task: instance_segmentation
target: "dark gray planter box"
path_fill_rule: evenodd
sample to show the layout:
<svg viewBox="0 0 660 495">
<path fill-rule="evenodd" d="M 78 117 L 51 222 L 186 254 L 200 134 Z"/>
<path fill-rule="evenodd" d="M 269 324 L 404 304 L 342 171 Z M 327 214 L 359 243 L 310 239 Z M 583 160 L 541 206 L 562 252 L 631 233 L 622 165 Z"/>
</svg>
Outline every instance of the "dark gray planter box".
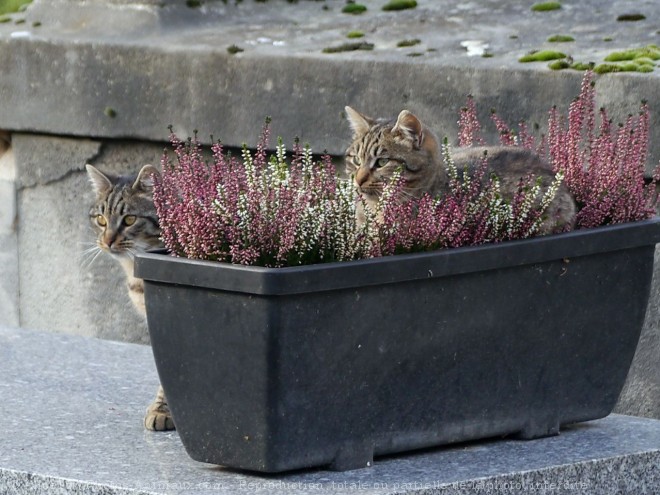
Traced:
<svg viewBox="0 0 660 495">
<path fill-rule="evenodd" d="M 655 244 L 660 241 L 660 220 L 654 220 L 500 244 L 352 262 L 279 269 L 271 269 L 186 260 L 159 254 L 138 255 L 135 275 L 144 279 L 149 327 L 156 363 L 182 441 L 191 457 L 199 461 L 270 473 L 325 464 L 340 470 L 368 466 L 377 455 L 501 435 L 514 435 L 528 439 L 558 434 L 561 425 L 605 417 L 612 411 L 626 378 L 642 327 L 650 288 Z"/>
</svg>

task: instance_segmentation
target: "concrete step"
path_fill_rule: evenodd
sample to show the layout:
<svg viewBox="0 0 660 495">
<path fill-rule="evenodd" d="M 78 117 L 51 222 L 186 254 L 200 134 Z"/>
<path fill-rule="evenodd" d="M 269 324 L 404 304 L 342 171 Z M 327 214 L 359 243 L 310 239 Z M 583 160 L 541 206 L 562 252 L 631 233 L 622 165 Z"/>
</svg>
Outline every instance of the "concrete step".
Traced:
<svg viewBox="0 0 660 495">
<path fill-rule="evenodd" d="M 563 494 L 655 493 L 660 487 L 660 421 L 617 415 L 565 428 L 560 436 L 533 441 L 489 440 L 376 459 L 373 468 L 344 472 L 309 470 L 270 476 L 252 474 L 199 463 L 188 458 L 176 433 L 148 433 L 141 425 L 143 412 L 158 384 L 150 348 L 146 346 L 4 327 L 0 329 L 0 413 L 3 428 L 0 437 L 0 493 L 41 494 L 256 494 L 361 493 L 373 495 L 418 493 Z"/>
<path fill-rule="evenodd" d="M 553 71 L 544 63 L 521 63 L 517 60 L 531 50 L 552 49 L 572 56 L 575 61 L 601 63 L 608 53 L 660 42 L 660 3 L 655 0 L 629 0 L 564 2 L 560 10 L 534 13 L 531 2 L 505 1 L 456 2 L 451 0 L 420 0 L 414 9 L 393 12 L 381 10 L 388 0 L 366 0 L 367 11 L 359 15 L 343 14 L 344 0 L 244 2 L 203 1 L 198 8 L 187 8 L 183 1 L 34 0 L 27 11 L 0 25 L 0 66 L 3 76 L 0 86 L 0 129 L 91 137 L 128 137 L 154 141 L 167 140 L 169 123 L 184 137 L 199 129 L 201 139 L 212 134 L 230 146 L 254 145 L 265 116 L 273 117 L 273 133 L 290 143 L 296 135 L 320 152 L 343 155 L 350 133 L 342 110 L 348 104 L 374 117 L 395 117 L 403 107 L 415 112 L 439 134 L 455 142 L 457 114 L 468 93 L 474 94 L 485 118 L 492 107 L 513 124 L 521 119 L 544 126 L 552 104 L 565 109 L 579 90 L 582 73 L 573 70 Z M 609 74 L 599 78 L 600 103 L 609 106 L 617 120 L 637 111 L 641 99 L 650 100 L 653 113 L 651 142 L 657 162 L 660 151 L 660 109 L 653 103 L 660 90 L 660 68 L 648 74 L 630 73 Z M 372 44 L 374 49 L 323 53 L 323 49 L 357 41 Z M 553 43 L 546 40 L 556 34 L 573 36 L 573 43 Z M 624 14 L 641 14 L 645 18 L 636 22 L 617 21 Z M 348 33 L 362 31 L 364 38 L 348 39 Z M 405 40 L 420 40 L 414 46 L 398 47 Z M 489 136 L 496 140 L 496 129 L 491 125 Z M 243 51 L 229 53 L 230 46 Z"/>
</svg>

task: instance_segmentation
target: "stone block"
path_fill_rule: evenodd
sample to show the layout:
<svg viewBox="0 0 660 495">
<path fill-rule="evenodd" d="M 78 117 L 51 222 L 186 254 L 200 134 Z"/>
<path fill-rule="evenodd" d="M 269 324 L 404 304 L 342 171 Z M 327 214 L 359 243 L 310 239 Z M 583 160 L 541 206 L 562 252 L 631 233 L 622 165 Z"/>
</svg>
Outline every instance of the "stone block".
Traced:
<svg viewBox="0 0 660 495">
<path fill-rule="evenodd" d="M 188 457 L 176 432 L 162 433 L 144 431 L 141 417 L 159 381 L 149 347 L 33 331 L 0 328 L 0 371 L 3 397 L 1 407 L 4 429 L 0 441 L 0 493 L 53 493 L 185 495 L 291 495 L 322 494 L 337 495 L 432 494 L 466 495 L 476 493 L 492 495 L 531 494 L 582 495 L 656 493 L 660 482 L 660 421 L 616 415 L 564 428 L 559 436 L 529 441 L 494 439 L 376 458 L 372 467 L 339 473 L 318 469 L 264 476 L 195 462 Z"/>
<path fill-rule="evenodd" d="M 625 385 L 616 408 L 617 413 L 660 419 L 660 276 L 660 247 L 656 247 L 654 274 L 645 322 L 633 362 Z"/>
</svg>

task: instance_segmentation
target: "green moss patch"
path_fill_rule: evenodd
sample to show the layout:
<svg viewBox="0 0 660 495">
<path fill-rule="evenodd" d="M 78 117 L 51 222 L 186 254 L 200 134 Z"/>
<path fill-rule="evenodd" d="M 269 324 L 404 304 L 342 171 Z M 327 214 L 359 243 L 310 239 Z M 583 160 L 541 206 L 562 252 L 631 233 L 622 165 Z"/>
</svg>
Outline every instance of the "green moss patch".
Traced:
<svg viewBox="0 0 660 495">
<path fill-rule="evenodd" d="M 348 14 L 352 14 L 356 15 L 361 14 L 367 10 L 367 7 L 364 5 L 356 3 L 348 3 L 342 8 L 342 12 Z"/>
<path fill-rule="evenodd" d="M 628 14 L 624 14 L 620 15 L 617 17 L 617 21 L 622 22 L 632 22 L 641 21 L 646 19 L 646 16 L 640 13 L 630 13 Z"/>
<path fill-rule="evenodd" d="M 355 42 L 353 43 L 345 43 L 341 45 L 331 47 L 327 47 L 322 50 L 323 53 L 336 53 L 352 51 L 365 50 L 373 50 L 374 44 L 366 42 Z"/>
<path fill-rule="evenodd" d="M 538 62 L 549 61 L 566 58 L 566 54 L 557 51 L 547 50 L 542 50 L 531 53 L 519 58 L 519 62 L 523 63 L 534 62 Z"/>
<path fill-rule="evenodd" d="M 612 62 L 631 61 L 641 59 L 660 60 L 660 48 L 656 45 L 649 45 L 645 47 L 631 49 L 622 51 L 614 52 L 605 57 L 605 62 Z"/>
<path fill-rule="evenodd" d="M 660 60 L 660 47 L 654 44 L 611 53 L 604 58 L 604 63 L 596 64 L 592 62 L 573 62 L 572 58 L 560 52 L 550 50 L 534 51 L 520 58 L 519 63 L 549 61 L 548 68 L 552 70 L 561 70 L 570 69 L 582 71 L 591 70 L 599 74 L 622 72 L 635 72 L 646 73 L 654 71 L 656 65 L 656 61 Z M 551 41 L 553 37 L 547 40 Z"/>
<path fill-rule="evenodd" d="M 117 116 L 117 112 L 113 108 L 108 106 L 108 107 L 105 108 L 103 114 L 110 118 L 114 118 Z"/>
<path fill-rule="evenodd" d="M 239 47 L 236 45 L 229 45 L 231 46 L 227 47 L 227 52 L 232 55 L 234 55 L 236 54 L 244 51 L 244 49 Z"/>
<path fill-rule="evenodd" d="M 364 33 L 361 31 L 350 31 L 350 32 L 346 34 L 347 38 L 352 39 L 360 38 L 364 37 Z"/>
<path fill-rule="evenodd" d="M 594 67 L 593 71 L 599 74 L 622 72 L 639 72 L 646 73 L 654 71 L 654 67 L 646 64 L 640 64 L 635 61 L 630 62 L 616 63 L 608 63 L 600 64 Z"/>
<path fill-rule="evenodd" d="M 408 39 L 400 41 L 397 43 L 397 47 L 411 47 L 417 45 L 421 43 L 421 39 Z"/>
<path fill-rule="evenodd" d="M 537 12 L 543 12 L 557 10 L 561 9 L 561 2 L 543 2 L 535 4 L 531 7 L 531 10 Z"/>
<path fill-rule="evenodd" d="M 548 42 L 557 43 L 568 42 L 572 42 L 576 40 L 571 36 L 569 35 L 562 35 L 558 34 L 556 35 L 550 36 L 547 40 Z"/>
<path fill-rule="evenodd" d="M 19 12 L 24 10 L 31 2 L 31 0 L 0 0 L 0 15 L 2 15 Z"/>
<path fill-rule="evenodd" d="M 416 0 L 391 0 L 381 8 L 385 11 L 396 11 L 415 8 L 418 6 Z"/>
</svg>

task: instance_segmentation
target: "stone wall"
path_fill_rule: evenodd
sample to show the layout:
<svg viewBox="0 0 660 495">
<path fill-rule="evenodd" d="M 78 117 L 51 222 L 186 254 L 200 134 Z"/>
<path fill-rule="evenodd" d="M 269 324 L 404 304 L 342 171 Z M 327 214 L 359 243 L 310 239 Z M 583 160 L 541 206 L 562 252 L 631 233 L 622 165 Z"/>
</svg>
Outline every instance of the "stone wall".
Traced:
<svg viewBox="0 0 660 495">
<path fill-rule="evenodd" d="M 123 272 L 111 257 L 102 252 L 99 256 L 85 252 L 94 245 L 95 235 L 88 218 L 88 211 L 94 199 L 84 167 L 89 162 L 102 170 L 115 174 L 135 173 L 146 163 L 158 164 L 164 145 L 142 142 L 77 139 L 27 134 L 14 134 L 13 148 L 17 163 L 17 172 L 15 180 L 18 227 L 17 239 L 18 251 L 17 275 L 20 292 L 18 307 L 20 326 L 134 342 L 148 342 L 146 325 L 134 310 L 126 291 Z"/>
</svg>

